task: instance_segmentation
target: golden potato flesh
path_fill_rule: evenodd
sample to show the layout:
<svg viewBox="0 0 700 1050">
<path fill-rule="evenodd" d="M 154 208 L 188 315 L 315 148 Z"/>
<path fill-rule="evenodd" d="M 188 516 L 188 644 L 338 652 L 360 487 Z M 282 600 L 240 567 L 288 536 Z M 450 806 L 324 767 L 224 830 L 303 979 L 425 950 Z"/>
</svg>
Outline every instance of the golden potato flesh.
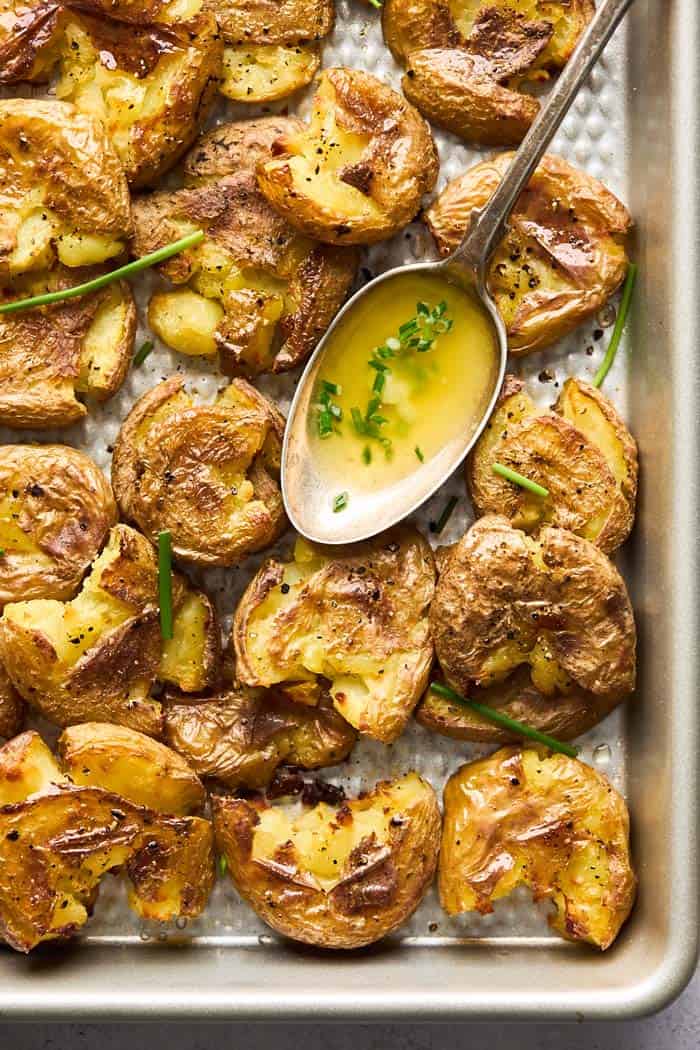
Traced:
<svg viewBox="0 0 700 1050">
<path fill-rule="evenodd" d="M 304 943 L 336 949 L 357 948 L 379 940 L 406 921 L 422 901 L 435 872 L 440 833 L 440 813 L 433 789 L 414 772 L 396 780 L 381 782 L 370 793 L 336 808 L 322 803 L 310 809 L 268 804 L 261 799 L 247 800 L 218 796 L 213 801 L 216 839 L 237 890 L 263 920 L 279 933 Z"/>
<path fill-rule="evenodd" d="M 0 59 L 4 54 L 0 83 L 11 84 L 21 81 L 45 82 L 55 78 L 55 94 L 104 126 L 132 185 L 145 185 L 172 166 L 195 136 L 210 107 L 221 70 L 223 48 L 212 16 L 201 11 L 201 0 L 175 0 L 169 3 L 151 0 L 136 5 L 130 0 L 67 0 L 48 9 L 42 0 L 0 0 Z"/>
<path fill-rule="evenodd" d="M 284 530 L 286 522 L 279 485 L 281 442 L 284 422 L 277 408 L 243 380 L 234 380 L 211 405 L 195 405 L 179 377 L 171 377 L 140 398 L 125 421 L 115 444 L 112 466 L 112 482 L 121 513 L 154 539 L 162 529 L 171 531 L 173 554 L 183 559 L 209 565 L 233 565 L 247 555 L 272 543 Z"/>
<path fill-rule="evenodd" d="M 418 532 L 407 528 L 388 533 L 374 540 L 347 547 L 323 548 L 297 540 L 292 562 L 271 561 L 263 566 L 244 594 L 234 616 L 233 633 L 239 679 L 250 686 L 281 686 L 294 700 L 314 704 L 327 687 L 337 711 L 360 732 L 387 743 L 399 737 L 426 684 L 433 654 L 428 625 L 428 610 L 434 591 L 434 561 L 428 544 Z"/>
<path fill-rule="evenodd" d="M 277 46 L 246 44 L 225 46 L 223 58 L 223 74 L 219 89 L 223 95 L 234 101 L 242 103 L 257 103 L 268 102 L 284 98 L 310 84 L 319 68 L 321 59 L 319 45 L 315 43 L 283 44 Z"/>
<path fill-rule="evenodd" d="M 383 29 L 386 42 L 396 58 L 407 70 L 402 84 L 407 97 L 432 122 L 468 140 L 484 144 L 501 145 L 518 144 L 539 111 L 539 103 L 521 88 L 529 81 L 540 81 L 564 65 L 595 10 L 591 0 L 389 0 L 383 3 Z"/>
<path fill-rule="evenodd" d="M 603 950 L 611 946 L 634 903 L 636 882 L 629 851 L 629 818 L 625 802 L 604 776 L 578 760 L 560 754 L 546 755 L 530 749 L 504 748 L 488 758 L 464 765 L 449 779 L 444 792 L 444 823 L 439 870 L 439 889 L 442 906 L 449 915 L 476 910 L 484 914 L 493 911 L 493 902 L 510 894 L 520 883 L 530 888 L 536 901 L 551 900 L 557 908 L 549 922 L 566 939 L 585 941 Z"/>
<path fill-rule="evenodd" d="M 165 738 L 171 747 L 186 758 L 191 766 L 200 776 L 215 779 L 231 788 L 260 788 L 268 784 L 278 766 L 283 763 L 310 769 L 336 764 L 348 756 L 356 740 L 356 733 L 329 704 L 307 706 L 290 700 L 281 693 L 259 689 L 254 690 L 237 687 L 204 700 L 180 698 L 165 704 Z"/>
<path fill-rule="evenodd" d="M 88 722 L 64 730 L 58 741 L 57 748 L 63 770 L 77 786 L 101 787 L 134 803 L 164 813 L 183 816 L 202 810 L 207 797 L 198 776 L 187 762 L 173 750 L 143 734 L 123 726 L 108 723 Z"/>
<path fill-rule="evenodd" d="M 111 526 L 116 523 L 117 513 L 111 489 L 104 475 L 85 454 L 70 447 L 58 445 L 2 445 L 0 452 L 0 610 L 6 603 L 38 598 L 68 599 L 75 594 L 89 565 L 97 555 Z"/>
<path fill-rule="evenodd" d="M 130 202 L 127 184 L 120 162 L 99 122 L 67 103 L 32 99 L 0 99 L 0 209 L 4 218 L 0 235 L 0 276 L 6 278 L 49 267 L 57 260 L 69 268 L 100 263 L 122 253 L 131 232 Z"/>
<path fill-rule="evenodd" d="M 221 630 L 214 606 L 208 596 L 202 592 L 187 590 L 175 610 L 173 622 L 173 637 L 162 641 L 162 652 L 158 676 L 159 681 L 174 685 L 184 692 L 199 692 L 213 685 L 218 677 L 221 660 Z"/>
<path fill-rule="evenodd" d="M 282 136 L 274 146 L 275 157 L 258 163 L 258 186 L 279 214 L 308 236 L 333 244 L 370 244 L 394 235 L 416 216 L 424 194 L 434 188 L 439 162 L 428 125 L 410 104 L 375 77 L 358 70 L 339 68 L 325 71 L 321 77 L 309 126 L 300 132 Z"/>
<path fill-rule="evenodd" d="M 634 520 L 638 466 L 636 443 L 610 401 L 596 388 L 578 379 L 568 379 L 553 410 L 543 412 L 533 402 L 520 379 L 507 375 L 496 409 L 467 463 L 467 479 L 471 496 L 478 514 L 500 513 L 515 526 L 529 532 L 545 523 L 563 527 L 592 542 L 608 554 L 621 545 L 628 536 Z M 541 498 L 493 473 L 493 464 L 498 462 L 547 488 L 550 496 Z"/>
<path fill-rule="evenodd" d="M 599 311 L 623 281 L 629 265 L 624 242 L 633 222 L 625 206 L 600 182 L 554 155 L 545 155 L 510 217 L 508 230 L 490 261 L 486 283 L 506 326 L 511 353 L 525 354 L 553 343 Z M 450 254 L 461 240 L 475 211 L 485 206 L 512 160 L 512 154 L 504 153 L 478 164 L 450 183 L 427 211 L 425 218 L 442 256 Z"/>
<path fill-rule="evenodd" d="M 58 765 L 50 750 L 37 732 L 27 731 L 6 742 L 0 749 L 0 808 L 27 800 L 28 798 L 53 792 L 57 788 L 68 783 L 67 778 Z"/>
<path fill-rule="evenodd" d="M 606 713 L 634 689 L 636 636 L 633 614 L 624 581 L 609 559 L 593 544 L 564 529 L 545 526 L 532 537 L 512 527 L 506 518 L 490 515 L 479 519 L 452 550 L 439 577 L 430 617 L 437 657 L 448 684 L 467 697 L 475 687 L 491 687 L 491 697 L 498 697 L 500 684 L 507 707 L 526 702 L 547 723 L 557 720 L 556 702 L 560 696 L 569 713 L 562 725 L 576 728 L 577 720 L 569 705 L 580 690 L 593 696 L 585 699 L 584 711 Z M 532 686 L 550 702 L 542 707 L 532 699 L 526 701 L 508 680 L 520 668 L 528 669 Z M 502 734 L 485 737 L 481 732 L 477 738 L 503 739 Z"/>
<path fill-rule="evenodd" d="M 24 703 L 12 684 L 2 662 L 0 662 L 0 738 L 11 738 L 21 731 L 24 723 L 25 711 Z"/>
<path fill-rule="evenodd" d="M 128 283 L 119 281 L 96 293 L 38 309 L 0 316 L 0 424 L 19 429 L 35 429 L 71 425 L 87 416 L 86 398 L 102 401 L 111 397 L 121 386 L 131 363 L 137 321 L 136 308 Z M 96 275 L 96 269 L 70 271 L 60 266 L 49 272 L 30 273 L 5 284 L 1 297 L 5 302 L 71 286 Z"/>
</svg>

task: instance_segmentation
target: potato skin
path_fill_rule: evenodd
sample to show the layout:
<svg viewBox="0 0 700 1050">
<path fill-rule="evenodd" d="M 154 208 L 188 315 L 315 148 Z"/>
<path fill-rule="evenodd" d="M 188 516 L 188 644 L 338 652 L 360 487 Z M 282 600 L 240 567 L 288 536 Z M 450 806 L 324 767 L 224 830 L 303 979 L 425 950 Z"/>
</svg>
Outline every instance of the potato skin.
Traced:
<svg viewBox="0 0 700 1050">
<path fill-rule="evenodd" d="M 522 355 L 552 344 L 599 311 L 623 281 L 629 264 L 624 243 L 633 222 L 625 206 L 600 182 L 554 154 L 545 155 L 510 217 L 510 228 L 490 261 L 486 284 L 505 322 L 511 354 Z M 502 153 L 467 170 L 464 174 L 451 181 L 424 215 L 441 255 L 446 256 L 458 246 L 475 210 L 486 204 L 512 161 L 512 153 Z"/>
<path fill-rule="evenodd" d="M 117 510 L 110 486 L 103 474 L 87 455 L 68 446 L 54 445 L 5 445 L 0 447 L 0 545 L 4 551 L 0 558 L 0 611 L 6 603 L 38 598 L 69 599 L 75 594 L 88 567 L 96 556 L 110 528 L 117 522 Z"/>
<path fill-rule="evenodd" d="M 625 542 L 634 523 L 638 469 L 637 444 L 610 400 L 594 387 L 580 379 L 567 379 L 554 409 L 542 412 L 528 396 L 523 380 L 508 374 L 491 419 L 467 461 L 466 475 L 470 495 L 478 514 L 498 513 L 508 518 L 514 526 L 529 531 L 545 522 L 568 529 L 593 542 L 608 554 Z M 496 475 L 492 468 L 496 461 L 547 487 L 550 494 L 544 501 Z M 586 428 L 590 421 L 590 437 Z"/>
<path fill-rule="evenodd" d="M 493 910 L 492 902 L 508 893 L 521 881 L 532 889 L 534 900 L 551 899 L 558 911 L 550 919 L 550 925 L 566 939 L 585 941 L 604 951 L 612 944 L 635 902 L 636 880 L 629 853 L 629 818 L 625 802 L 603 775 L 578 760 L 559 754 L 544 754 L 505 747 L 487 758 L 463 766 L 449 779 L 444 792 L 444 824 L 439 866 L 439 889 L 442 906 L 451 915 L 475 909 L 485 915 Z"/>
<path fill-rule="evenodd" d="M 259 159 L 271 155 L 273 145 L 279 137 L 302 131 L 305 123 L 295 116 L 275 114 L 259 118 L 222 124 L 200 135 L 183 160 L 183 171 L 185 184 L 190 187 L 207 184 L 236 173 L 245 171 L 254 174 Z"/>
<path fill-rule="evenodd" d="M 164 706 L 165 718 L 164 736 L 170 747 L 185 757 L 199 776 L 216 780 L 232 789 L 243 787 L 250 789 L 262 788 L 270 782 L 278 766 L 285 763 L 308 769 L 337 764 L 347 757 L 356 742 L 356 733 L 330 705 L 308 706 L 291 701 L 281 693 L 264 690 L 253 690 L 234 686 L 226 691 L 205 699 L 169 698 Z"/>
<path fill-rule="evenodd" d="M 184 391 L 184 380 L 175 376 L 153 388 L 138 401 L 122 425 L 113 451 L 112 484 L 122 516 L 136 523 L 154 541 L 161 530 L 171 530 L 174 556 L 203 565 L 233 565 L 249 554 L 270 545 L 286 529 L 286 519 L 278 483 L 284 419 L 275 406 L 242 379 L 235 379 L 213 405 L 196 405 Z M 230 484 L 219 479 L 220 471 L 232 471 L 241 478 L 233 497 Z M 234 503 L 240 492 L 241 506 Z"/>
<path fill-rule="evenodd" d="M 300 135 L 282 136 L 275 145 L 275 159 L 258 163 L 257 174 L 259 188 L 277 211 L 306 235 L 331 244 L 371 244 L 391 236 L 413 219 L 419 209 L 422 196 L 434 187 L 439 166 L 435 146 L 428 126 L 413 107 L 394 91 L 368 73 L 346 68 L 336 68 L 323 71 L 314 103 L 315 111 L 310 128 Z M 360 156 L 330 176 L 334 191 L 307 183 L 306 168 L 295 179 L 294 168 L 300 155 L 308 154 L 306 163 L 311 176 L 317 167 L 325 173 L 328 160 L 337 165 L 337 156 L 330 155 L 333 144 L 319 127 L 326 113 L 332 113 L 337 134 L 350 133 L 366 137 L 367 143 Z M 349 186 L 359 191 L 350 211 L 347 199 L 335 200 L 336 191 Z M 342 140 L 338 152 L 343 155 Z"/>
<path fill-rule="evenodd" d="M 21 732 L 24 723 L 25 713 L 25 706 L 20 696 L 14 688 L 2 662 L 0 662 L 0 738 L 10 738 Z"/>
<path fill-rule="evenodd" d="M 402 925 L 419 906 L 434 876 L 440 837 L 440 813 L 433 789 L 424 780 L 406 806 L 395 789 L 417 775 L 411 774 L 397 781 L 382 781 L 363 799 L 374 806 L 389 807 L 395 814 L 387 841 L 380 843 L 371 838 L 360 842 L 350 854 L 336 884 L 325 892 L 311 875 L 293 845 L 280 842 L 276 855 L 267 862 L 252 857 L 256 826 L 267 804 L 261 799 L 247 800 L 218 796 L 212 800 L 217 847 L 223 851 L 234 886 L 260 917 L 278 932 L 297 941 L 330 949 L 352 949 L 372 944 Z M 327 818 L 339 828 L 352 819 L 353 802 L 345 803 Z"/>
<path fill-rule="evenodd" d="M 334 19 L 334 0 L 206 0 L 205 8 L 215 14 L 221 31 L 227 41 L 274 45 L 319 40 L 332 30 Z"/>
<path fill-rule="evenodd" d="M 297 545 L 297 563 L 266 562 L 248 586 L 236 610 L 232 627 L 238 677 L 245 685 L 286 688 L 294 698 L 298 689 L 307 688 L 313 704 L 323 690 L 318 675 L 331 679 L 330 693 L 337 711 L 360 732 L 389 744 L 401 734 L 428 679 L 433 653 L 426 614 L 434 592 L 435 566 L 429 545 L 415 529 L 399 528 L 365 543 L 341 547 L 324 548 L 308 544 Z M 284 591 L 286 572 L 302 570 L 303 582 Z M 279 608 L 265 607 L 266 600 L 276 602 L 279 595 Z M 354 679 L 359 678 L 364 685 L 358 694 Z"/>
</svg>

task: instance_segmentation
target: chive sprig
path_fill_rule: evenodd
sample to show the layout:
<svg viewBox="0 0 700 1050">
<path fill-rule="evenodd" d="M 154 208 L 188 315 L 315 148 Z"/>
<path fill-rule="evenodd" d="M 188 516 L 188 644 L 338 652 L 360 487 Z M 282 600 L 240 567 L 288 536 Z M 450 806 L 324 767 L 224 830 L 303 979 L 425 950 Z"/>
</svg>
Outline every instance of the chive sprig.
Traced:
<svg viewBox="0 0 700 1050">
<path fill-rule="evenodd" d="M 623 289 L 620 306 L 610 343 L 603 360 L 593 380 L 593 386 L 600 388 L 613 364 L 619 347 L 626 323 L 630 308 L 632 296 L 638 272 L 638 266 L 634 263 L 630 263 Z"/>
<path fill-rule="evenodd" d="M 514 470 L 496 461 L 491 467 L 494 473 L 542 498 L 547 498 L 549 495 L 549 490 Z"/>
</svg>

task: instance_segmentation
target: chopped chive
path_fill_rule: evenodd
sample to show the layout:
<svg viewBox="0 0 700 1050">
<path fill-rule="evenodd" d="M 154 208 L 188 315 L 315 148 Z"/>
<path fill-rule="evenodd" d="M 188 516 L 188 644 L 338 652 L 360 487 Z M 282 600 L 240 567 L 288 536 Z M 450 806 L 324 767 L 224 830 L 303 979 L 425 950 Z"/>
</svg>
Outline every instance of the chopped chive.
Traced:
<svg viewBox="0 0 700 1050">
<path fill-rule="evenodd" d="M 494 473 L 542 498 L 547 498 L 549 495 L 549 490 L 515 471 L 497 462 L 492 465 L 492 469 Z"/>
<path fill-rule="evenodd" d="M 561 753 L 573 758 L 577 757 L 579 748 L 564 743 L 525 724 L 514 719 L 491 707 L 466 698 L 442 683 L 433 682 L 429 685 L 431 690 L 439 695 L 468 707 L 495 724 L 507 729 L 516 735 L 533 740 L 548 747 L 552 751 Z"/>
<path fill-rule="evenodd" d="M 367 433 L 366 425 L 359 409 L 360 408 L 354 407 L 351 410 L 351 416 L 354 427 L 359 434 L 364 435 Z"/>
<path fill-rule="evenodd" d="M 431 522 L 429 526 L 431 532 L 438 535 L 443 531 L 457 504 L 459 502 L 457 497 L 454 496 L 449 499 L 440 516 L 436 522 Z"/>
<path fill-rule="evenodd" d="M 381 9 L 382 5 L 382 0 L 369 0 L 369 2 L 373 7 L 377 9 Z"/>
<path fill-rule="evenodd" d="M 159 598 L 161 635 L 163 639 L 172 639 L 173 635 L 172 582 L 172 543 L 170 530 L 163 530 L 158 535 L 158 588 Z"/>
<path fill-rule="evenodd" d="M 150 340 L 146 340 L 136 352 L 133 359 L 133 366 L 136 367 L 140 366 L 154 349 L 154 343 Z"/>
<path fill-rule="evenodd" d="M 372 387 L 373 392 L 381 394 L 384 388 L 385 384 L 385 376 L 384 371 L 379 371 L 376 376 Z"/>
<path fill-rule="evenodd" d="M 428 305 L 422 301 L 417 302 L 416 310 L 418 315 L 428 316 L 430 313 L 430 309 Z"/>
<path fill-rule="evenodd" d="M 227 869 L 227 860 L 225 856 L 221 855 L 219 858 L 219 869 L 221 877 L 225 876 Z"/>
<path fill-rule="evenodd" d="M 331 395 L 338 395 L 342 393 L 342 388 L 338 384 L 325 380 L 323 380 L 321 385 L 324 392 Z"/>
<path fill-rule="evenodd" d="M 336 495 L 333 500 L 333 512 L 337 513 L 345 509 L 348 505 L 349 497 L 347 492 L 343 492 Z"/>
<path fill-rule="evenodd" d="M 611 340 L 602 363 L 593 380 L 593 386 L 599 389 L 611 368 L 616 356 L 627 319 L 639 267 L 634 263 L 630 263 L 623 289 L 621 301 Z"/>
<path fill-rule="evenodd" d="M 8 313 L 33 308 L 82 296 L 98 290 L 115 281 L 125 278 L 157 264 L 201 242 L 204 238 L 204 232 L 199 230 L 114 270 L 78 285 L 58 291 L 46 293 L 25 299 L 11 301 L 0 306 L 0 314 Z"/>
<path fill-rule="evenodd" d="M 0 548 L 0 557 L 5 555 L 5 550 L 4 548 Z"/>
<path fill-rule="evenodd" d="M 369 446 L 365 446 L 362 453 L 362 459 L 365 464 L 368 465 L 370 464 L 372 458 L 371 451 Z"/>
<path fill-rule="evenodd" d="M 342 409 L 337 404 L 331 404 L 329 407 L 329 411 L 333 417 L 339 421 L 341 421 L 343 417 Z"/>
<path fill-rule="evenodd" d="M 424 462 L 424 455 L 422 451 L 419 446 L 415 446 L 414 450 L 417 457 L 420 461 L 420 462 Z"/>
</svg>

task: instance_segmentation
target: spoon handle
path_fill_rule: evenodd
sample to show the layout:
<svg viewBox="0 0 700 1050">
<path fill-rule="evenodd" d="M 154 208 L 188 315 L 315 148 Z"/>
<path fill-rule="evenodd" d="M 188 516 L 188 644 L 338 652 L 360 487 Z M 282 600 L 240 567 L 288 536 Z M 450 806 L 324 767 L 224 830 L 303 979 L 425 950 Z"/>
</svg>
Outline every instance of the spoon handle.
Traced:
<svg viewBox="0 0 700 1050">
<path fill-rule="evenodd" d="M 538 164 L 572 103 L 574 98 L 633 0 L 600 0 L 595 14 L 519 148 L 505 175 L 487 204 L 475 214 L 462 242 L 446 263 L 457 263 L 462 267 L 466 267 L 482 278 L 486 264 L 505 231 L 509 214 Z"/>
</svg>

